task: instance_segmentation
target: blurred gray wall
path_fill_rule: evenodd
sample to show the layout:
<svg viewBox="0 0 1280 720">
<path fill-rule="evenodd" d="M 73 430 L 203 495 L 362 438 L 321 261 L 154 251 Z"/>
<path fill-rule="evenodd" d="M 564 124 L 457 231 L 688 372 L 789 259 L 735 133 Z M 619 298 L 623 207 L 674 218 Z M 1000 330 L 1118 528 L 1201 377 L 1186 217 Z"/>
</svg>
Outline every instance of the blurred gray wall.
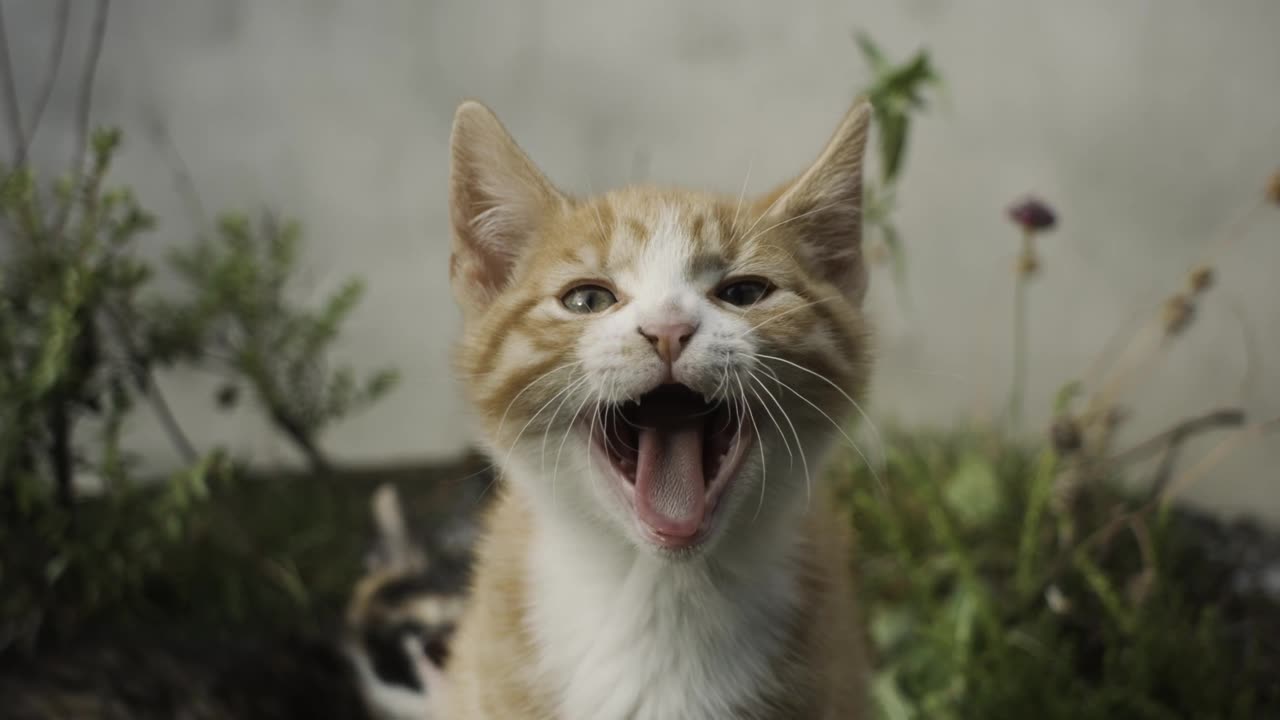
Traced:
<svg viewBox="0 0 1280 720">
<path fill-rule="evenodd" d="M 916 127 L 898 219 L 910 252 L 910 311 L 901 310 L 882 272 L 870 304 L 882 332 L 872 414 L 880 422 L 948 423 L 999 410 L 1007 388 L 1013 259 L 1018 239 L 1002 213 L 1022 193 L 1037 192 L 1057 207 L 1063 223 L 1043 244 L 1044 273 L 1032 291 L 1032 424 L 1044 424 L 1053 390 L 1085 368 L 1113 333 L 1134 331 L 1139 313 L 1176 288 L 1222 224 L 1257 202 L 1264 178 L 1280 164 L 1280 4 L 1272 0 L 1144 0 L 1068 3 L 917 0 L 754 2 L 735 0 L 617 2 L 556 0 L 428 2 L 337 0 L 115 0 L 96 87 L 94 119 L 124 126 L 128 143 L 117 172 L 163 220 L 150 250 L 190 239 L 198 221 L 174 176 L 178 155 L 190 171 L 205 209 L 271 207 L 304 220 L 309 244 L 302 293 L 323 294 L 350 273 L 367 278 L 370 291 L 342 339 L 341 354 L 360 366 L 399 365 L 403 387 L 379 407 L 333 430 L 326 444 L 341 460 L 392 460 L 452 452 L 469 441 L 469 425 L 449 368 L 448 347 L 458 324 L 447 288 L 446 145 L 453 106 L 469 95 L 489 102 L 557 183 L 582 193 L 641 179 L 737 191 L 750 169 L 750 189 L 762 190 L 805 166 L 869 74 L 850 39 L 853 29 L 865 29 L 897 58 L 926 46 L 947 78 L 946 95 Z M 1219 264 L 1221 282 L 1183 343 L 1135 387 L 1131 439 L 1213 406 L 1241 403 L 1256 417 L 1280 414 L 1280 208 L 1239 238 Z M 203 443 L 227 442 L 264 462 L 293 461 L 290 450 L 250 412 L 216 413 L 208 378 L 175 375 L 163 379 L 187 428 Z M 1195 498 L 1218 508 L 1280 516 L 1280 442 L 1273 438 L 1239 453 L 1194 489 Z M 76 84 L 92 3 L 74 0 L 71 45 L 37 143 L 36 160 L 47 166 L 67 162 Z M 46 65 L 56 2 L 4 0 L 20 95 L 29 103 Z M 162 466 L 177 460 L 162 436 L 145 416 L 133 435 L 151 463 Z"/>
</svg>

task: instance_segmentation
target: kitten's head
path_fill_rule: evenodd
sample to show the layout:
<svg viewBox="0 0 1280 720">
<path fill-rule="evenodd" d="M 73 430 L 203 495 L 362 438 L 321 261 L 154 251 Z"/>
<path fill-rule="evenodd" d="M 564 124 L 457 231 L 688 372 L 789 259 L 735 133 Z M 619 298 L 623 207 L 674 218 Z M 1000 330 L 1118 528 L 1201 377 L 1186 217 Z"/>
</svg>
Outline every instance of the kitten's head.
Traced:
<svg viewBox="0 0 1280 720">
<path fill-rule="evenodd" d="M 517 146 L 494 115 L 480 103 L 466 102 L 457 111 L 452 135 L 451 216 L 453 229 L 452 286 L 465 320 L 458 365 L 496 461 L 539 511 L 602 527 L 660 555 L 675 558 L 707 553 L 724 538 L 759 532 L 804 502 L 825 449 L 853 408 L 868 376 L 867 333 L 860 308 L 868 280 L 860 244 L 862 163 L 871 113 L 866 101 L 852 107 L 815 163 L 804 174 L 762 197 L 746 198 L 680 190 L 630 187 L 597 197 L 573 198 L 552 185 Z"/>
</svg>

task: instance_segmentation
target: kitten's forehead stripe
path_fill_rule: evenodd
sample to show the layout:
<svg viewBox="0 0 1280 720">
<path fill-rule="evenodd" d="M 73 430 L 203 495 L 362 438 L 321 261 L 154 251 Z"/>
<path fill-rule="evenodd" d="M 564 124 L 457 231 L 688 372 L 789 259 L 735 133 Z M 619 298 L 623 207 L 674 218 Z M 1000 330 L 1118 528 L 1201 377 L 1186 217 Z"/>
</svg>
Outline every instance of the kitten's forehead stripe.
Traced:
<svg viewBox="0 0 1280 720">
<path fill-rule="evenodd" d="M 642 242 L 650 236 L 651 232 L 646 224 L 632 216 L 625 219 L 625 225 L 633 240 L 637 242 Z"/>
<path fill-rule="evenodd" d="M 689 232 L 690 238 L 695 244 L 702 245 L 706 243 L 707 239 L 704 235 L 706 223 L 706 217 L 700 214 L 696 214 L 693 218 Z"/>
<path fill-rule="evenodd" d="M 499 310 L 500 314 L 491 327 L 478 363 L 472 372 L 482 375 L 492 372 L 499 358 L 499 352 L 509 336 L 522 318 L 536 306 L 538 300 L 533 299 L 515 303 L 508 307 L 505 311 Z"/>
<path fill-rule="evenodd" d="M 689 263 L 689 273 L 693 278 L 724 271 L 726 263 L 720 253 L 715 251 L 705 251 L 694 254 Z"/>
</svg>

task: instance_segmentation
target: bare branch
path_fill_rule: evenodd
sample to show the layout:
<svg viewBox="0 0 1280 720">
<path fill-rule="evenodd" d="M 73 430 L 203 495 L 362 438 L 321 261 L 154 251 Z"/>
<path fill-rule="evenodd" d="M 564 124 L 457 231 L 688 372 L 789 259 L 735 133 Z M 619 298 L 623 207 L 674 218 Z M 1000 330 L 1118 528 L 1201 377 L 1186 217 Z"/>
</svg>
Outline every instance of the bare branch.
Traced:
<svg viewBox="0 0 1280 720">
<path fill-rule="evenodd" d="M 78 178 L 82 172 L 89 141 L 89 126 L 96 75 L 106 31 L 106 25 L 110 7 L 110 0 L 98 0 L 91 33 L 90 42 L 83 69 L 76 109 L 77 152 L 74 161 L 76 165 L 75 171 Z"/>
<path fill-rule="evenodd" d="M 169 157 L 170 168 L 177 189 L 187 207 L 188 211 L 199 230 L 203 231 L 210 226 L 211 221 L 203 203 L 190 168 L 165 124 L 157 119 L 151 125 L 151 133 L 156 141 L 163 146 L 163 150 Z"/>
<path fill-rule="evenodd" d="M 103 311 L 115 327 L 115 335 L 122 344 L 126 358 L 126 362 L 137 385 L 141 388 L 170 441 L 187 462 L 193 463 L 200 459 L 199 453 L 181 425 L 160 388 L 142 350 L 136 344 L 122 313 L 108 305 L 103 305 Z"/>
<path fill-rule="evenodd" d="M 1111 465 L 1122 464 L 1143 457 L 1162 447 L 1176 447 L 1195 434 L 1222 427 L 1236 427 L 1242 425 L 1246 418 L 1244 410 L 1236 408 L 1225 408 L 1214 410 L 1185 420 L 1158 434 L 1099 462 Z"/>
<path fill-rule="evenodd" d="M 1162 505 L 1167 506 L 1174 501 L 1182 490 L 1193 484 L 1219 463 L 1240 448 L 1263 437 L 1268 433 L 1280 430 L 1280 415 L 1265 421 L 1251 424 L 1236 431 L 1223 440 L 1211 450 L 1196 464 L 1167 485 L 1158 498 Z"/>
<path fill-rule="evenodd" d="M 18 157 L 26 143 L 9 46 L 7 28 L 4 18 L 3 5 L 0 3 L 0 62 L 3 66 L 0 72 L 0 82 L 2 86 L 7 120 L 10 126 L 10 140 L 14 157 Z"/>
<path fill-rule="evenodd" d="M 51 47 L 46 74 L 27 125 L 29 133 L 20 149 L 14 165 L 18 167 L 24 165 L 39 128 L 40 122 L 53 93 L 63 57 L 70 23 L 70 0 L 61 0 L 56 11 L 55 22 L 55 36 Z"/>
<path fill-rule="evenodd" d="M 78 190 L 84 176 L 86 156 L 89 144 L 89 126 L 93 92 L 98 64 L 105 36 L 106 24 L 110 8 L 110 0 L 98 0 L 90 40 L 81 79 L 76 109 L 76 148 L 73 160 L 72 175 L 73 179 L 72 186 Z M 71 214 L 74 202 L 63 203 L 54 226 L 53 238 L 61 238 Z"/>
</svg>

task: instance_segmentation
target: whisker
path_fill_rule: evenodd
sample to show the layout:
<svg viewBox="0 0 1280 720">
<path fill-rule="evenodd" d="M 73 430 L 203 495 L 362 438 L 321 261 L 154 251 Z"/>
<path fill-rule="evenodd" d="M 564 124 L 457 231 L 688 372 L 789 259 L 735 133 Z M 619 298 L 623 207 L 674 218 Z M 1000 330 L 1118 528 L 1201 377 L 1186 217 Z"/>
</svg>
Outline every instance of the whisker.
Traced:
<svg viewBox="0 0 1280 720">
<path fill-rule="evenodd" d="M 788 425 L 792 433 L 793 438 L 796 443 L 796 449 L 800 456 L 806 479 L 806 508 L 811 501 L 812 492 L 811 488 L 812 482 L 812 478 L 799 434 L 795 426 L 785 408 L 763 383 L 759 383 L 760 387 L 770 398 L 778 408 L 779 412 Z"/>
<path fill-rule="evenodd" d="M 794 468 L 794 456 L 788 439 L 780 424 L 767 404 L 755 389 L 751 387 L 751 391 L 755 396 L 776 428 L 787 452 L 789 457 L 789 468 Z M 763 382 L 752 371 L 748 370 L 749 379 L 759 385 L 769 395 L 768 389 L 763 386 Z"/>
<path fill-rule="evenodd" d="M 610 237 L 607 231 L 598 207 L 595 202 L 589 202 L 590 205 L 595 214 L 596 226 L 600 234 L 601 240 L 605 242 L 609 241 Z M 588 178 L 587 183 L 589 193 L 594 196 L 595 192 L 592 188 L 592 184 Z"/>
<path fill-rule="evenodd" d="M 555 424 L 555 419 L 565 404 L 571 397 L 572 393 L 565 395 L 560 401 L 553 413 L 544 431 L 540 454 L 541 466 L 541 470 L 545 475 L 545 460 L 547 439 L 551 430 Z M 586 382 L 587 378 L 584 376 L 580 382 Z"/>
<path fill-rule="evenodd" d="M 588 378 L 585 376 L 564 387 L 543 404 L 531 418 L 526 423 L 519 432 L 506 453 L 502 466 L 507 467 L 515 448 L 526 431 L 548 406 L 563 394 L 571 392 L 586 382 Z"/>
<path fill-rule="evenodd" d="M 764 218 L 768 216 L 777 205 L 788 193 L 784 191 L 778 195 L 764 211 L 756 219 L 740 237 L 750 235 L 752 231 Z"/>
<path fill-rule="evenodd" d="M 837 207 L 842 203 L 835 202 L 814 208 L 803 213 L 786 218 L 771 225 L 742 241 L 742 245 L 747 245 L 753 240 L 779 227 L 802 219 L 808 216 Z"/>
<path fill-rule="evenodd" d="M 823 303 L 841 299 L 837 296 L 832 296 L 805 303 L 801 305 L 775 314 L 742 332 L 736 339 L 741 339 L 750 333 L 765 325 L 792 313 Z"/>
<path fill-rule="evenodd" d="M 567 440 L 573 432 L 573 428 L 577 421 L 577 419 L 583 408 L 592 397 L 591 393 L 585 393 L 581 403 L 576 407 L 557 450 L 555 462 L 553 467 L 552 484 L 553 506 L 554 508 L 558 501 L 557 494 L 558 482 L 558 469 L 562 453 Z M 588 455 L 590 452 L 591 435 L 588 434 Z"/>
<path fill-rule="evenodd" d="M 881 491 L 887 493 L 887 487 L 868 457 L 839 424 L 826 412 L 808 398 L 785 382 L 779 381 L 780 386 L 791 392 L 827 419 L 846 441 L 849 445 L 862 459 L 871 473 Z"/>
<path fill-rule="evenodd" d="M 761 458 L 761 485 L 756 509 L 752 519 L 752 524 L 757 520 L 762 509 L 767 485 L 767 462 L 764 450 L 764 439 L 755 420 L 753 411 L 746 398 L 746 389 L 742 382 L 740 374 L 735 370 L 734 372 L 742 401 L 743 414 L 751 423 Z M 739 426 L 736 442 L 741 442 L 741 419 Z"/>
<path fill-rule="evenodd" d="M 614 447 L 614 438 L 610 430 L 611 424 L 620 421 L 639 431 L 641 427 L 631 422 L 621 410 L 619 404 L 611 402 L 604 408 L 604 417 L 602 421 L 602 429 L 605 439 L 606 447 L 609 451 L 620 455 Z M 623 438 L 619 437 L 615 440 L 624 447 L 638 453 L 638 448 L 632 448 Z M 616 378 L 610 388 L 608 395 L 611 400 L 614 396 L 616 389 Z"/>
<path fill-rule="evenodd" d="M 787 359 L 757 352 L 756 357 L 781 362 L 786 364 L 815 377 L 824 382 L 841 394 L 858 412 L 867 423 L 874 435 L 879 448 L 881 461 L 881 469 L 887 469 L 885 462 L 885 444 L 878 428 L 874 422 L 857 401 L 852 398 L 844 389 L 823 375 Z"/>
<path fill-rule="evenodd" d="M 575 362 L 563 364 L 544 373 L 527 384 L 515 395 L 505 408 L 498 427 L 495 436 L 500 437 L 508 414 L 511 408 L 514 404 L 521 396 L 535 385 L 559 370 L 575 367 L 581 365 L 583 361 L 575 361 Z"/>
<path fill-rule="evenodd" d="M 599 418 L 601 409 L 601 399 L 597 395 L 591 414 L 591 420 L 588 431 L 588 436 L 589 440 L 594 437 L 594 429 L 596 421 Z M 593 465 L 593 460 L 594 454 L 588 445 L 587 460 L 587 472 L 593 487 L 597 482 Z"/>
<path fill-rule="evenodd" d="M 749 161 L 747 172 L 743 182 L 737 202 L 733 219 L 730 230 L 736 228 L 742 204 L 751 175 L 753 164 L 753 157 Z M 730 242 L 734 242 L 731 237 Z"/>
</svg>

